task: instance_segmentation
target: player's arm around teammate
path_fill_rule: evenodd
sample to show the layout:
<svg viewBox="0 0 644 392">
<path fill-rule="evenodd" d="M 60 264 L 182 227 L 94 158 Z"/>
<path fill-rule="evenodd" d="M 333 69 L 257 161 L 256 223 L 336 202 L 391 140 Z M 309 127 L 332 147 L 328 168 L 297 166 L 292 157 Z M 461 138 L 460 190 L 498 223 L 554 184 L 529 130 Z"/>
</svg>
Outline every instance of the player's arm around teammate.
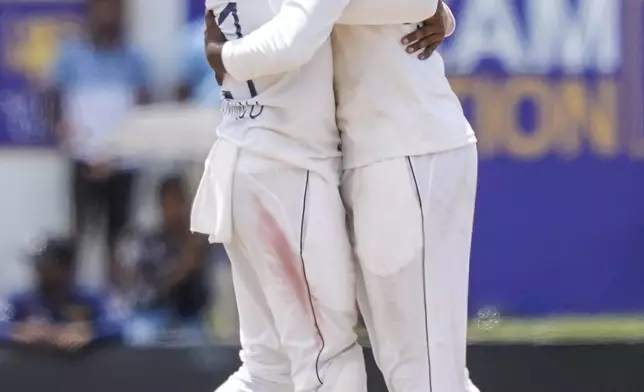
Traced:
<svg viewBox="0 0 644 392">
<path fill-rule="evenodd" d="M 216 24 L 212 13 L 206 13 L 206 54 L 211 67 L 217 72 L 219 82 L 225 73 L 237 80 L 242 81 L 295 69 L 308 62 L 319 48 L 328 38 L 335 23 L 370 25 L 406 23 L 415 23 L 426 17 L 427 3 L 432 4 L 431 1 L 419 2 L 416 17 L 400 13 L 397 3 L 388 0 L 378 0 L 378 4 L 389 1 L 390 7 L 381 6 L 373 15 L 367 4 L 361 5 L 367 0 L 356 0 L 356 3 L 345 0 L 308 1 L 304 0 L 286 0 L 274 18 L 259 29 L 243 38 L 228 42 L 223 37 Z M 403 45 L 407 45 L 407 53 L 414 53 L 422 49 L 418 59 L 426 59 L 454 29 L 455 22 L 451 10 L 441 1 L 437 1 L 430 16 L 424 20 L 416 31 L 402 38 Z M 387 21 L 382 15 L 386 8 L 391 18 Z M 349 16 L 343 21 L 345 6 Z M 417 0 L 405 0 L 409 3 Z M 401 8 L 407 10 L 413 7 Z M 356 16 L 363 15 L 362 19 Z"/>
</svg>

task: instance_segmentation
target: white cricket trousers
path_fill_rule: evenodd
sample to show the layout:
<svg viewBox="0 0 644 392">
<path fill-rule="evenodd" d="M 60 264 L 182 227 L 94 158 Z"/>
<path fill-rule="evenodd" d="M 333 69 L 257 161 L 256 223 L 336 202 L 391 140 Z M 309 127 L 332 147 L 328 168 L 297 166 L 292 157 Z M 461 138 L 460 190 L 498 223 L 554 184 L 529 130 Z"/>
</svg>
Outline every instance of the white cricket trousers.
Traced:
<svg viewBox="0 0 644 392">
<path fill-rule="evenodd" d="M 346 228 L 346 215 L 337 185 L 330 184 L 314 172 L 289 166 L 241 151 L 233 179 L 232 208 L 233 235 L 231 243 L 225 245 L 232 264 L 234 285 L 239 314 L 243 365 L 217 392 L 366 392 L 366 376 L 363 355 L 354 330 L 357 319 L 355 288 L 355 269 Z"/>
<path fill-rule="evenodd" d="M 477 152 L 475 144 L 441 153 L 386 160 L 345 172 L 341 187 L 351 226 L 354 249 L 361 272 L 358 278 L 358 301 L 368 330 L 376 361 L 382 372 L 390 392 L 472 392 L 478 390 L 470 383 L 466 367 L 466 343 L 469 264 L 477 179 Z"/>
</svg>

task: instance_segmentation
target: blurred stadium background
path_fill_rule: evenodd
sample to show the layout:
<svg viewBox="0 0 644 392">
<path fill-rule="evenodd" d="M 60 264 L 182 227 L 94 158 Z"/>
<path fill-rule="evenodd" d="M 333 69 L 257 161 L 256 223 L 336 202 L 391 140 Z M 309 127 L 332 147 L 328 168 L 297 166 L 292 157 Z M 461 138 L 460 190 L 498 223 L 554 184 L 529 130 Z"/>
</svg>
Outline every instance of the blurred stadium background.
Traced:
<svg viewBox="0 0 644 392">
<path fill-rule="evenodd" d="M 472 375 L 484 391 L 643 391 L 644 380 L 637 370 L 644 361 L 644 255 L 644 2 L 637 0 L 449 0 L 457 19 L 457 32 L 440 47 L 450 78 L 479 137 L 480 179 L 471 270 L 470 327 Z M 33 279 L 28 256 L 41 237 L 72 233 L 71 164 L 44 118 L 51 109 L 42 97 L 54 80 L 53 70 L 66 41 L 83 34 L 86 6 L 83 0 L 38 1 L 0 0 L 0 259 L 0 297 L 28 288 Z M 201 55 L 203 0 L 126 0 L 126 42 L 140 50 L 152 103 L 132 108 L 111 128 L 103 146 L 110 155 L 136 162 L 139 173 L 129 226 L 149 231 L 160 223 L 163 206 L 156 196 L 161 179 L 179 173 L 194 190 L 205 157 L 213 140 L 218 117 L 218 89 Z M 229 269 L 222 251 L 210 248 L 202 272 L 210 290 L 207 309 L 199 316 L 207 340 L 184 340 L 171 333 L 180 327 L 146 319 L 148 327 L 165 331 L 144 345 L 136 338 L 146 331 L 133 322 L 138 310 L 127 301 L 134 291 L 125 284 L 114 291 L 131 337 L 125 340 L 138 348 L 109 350 L 82 363 L 62 363 L 60 358 L 6 348 L 0 349 L 0 380 L 7 379 L 8 391 L 29 391 L 47 383 L 56 390 L 109 389 L 97 380 L 112 374 L 111 380 L 128 375 L 124 362 L 151 377 L 135 386 L 163 391 L 179 388 L 186 391 L 209 389 L 236 361 L 236 353 L 227 348 L 205 348 L 204 341 L 235 346 L 236 316 Z M 96 289 L 109 289 L 103 245 L 93 226 L 79 237 L 78 275 L 83 284 Z M 166 346 L 192 346 L 184 351 L 164 351 Z M 39 380 L 29 379 L 28 374 L 42 374 Z"/>
</svg>

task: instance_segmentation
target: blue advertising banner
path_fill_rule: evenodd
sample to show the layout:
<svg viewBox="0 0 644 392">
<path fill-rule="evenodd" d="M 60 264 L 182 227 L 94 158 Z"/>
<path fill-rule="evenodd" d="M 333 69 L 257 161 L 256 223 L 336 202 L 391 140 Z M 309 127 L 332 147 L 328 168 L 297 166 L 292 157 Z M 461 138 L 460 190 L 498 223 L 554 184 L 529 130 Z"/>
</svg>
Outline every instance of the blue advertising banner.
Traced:
<svg viewBox="0 0 644 392">
<path fill-rule="evenodd" d="M 202 19 L 205 11 L 205 0 L 187 0 L 188 10 L 188 19 L 191 21 L 198 19 Z"/>
<path fill-rule="evenodd" d="M 52 139 L 47 133 L 42 123 L 42 107 L 37 94 L 43 89 L 50 64 L 55 57 L 59 40 L 67 34 L 75 34 L 80 26 L 79 17 L 83 7 L 83 0 L 37 1 L 0 1 L 0 147 L 20 147 L 47 146 L 52 144 Z"/>
<path fill-rule="evenodd" d="M 644 82 L 642 42 L 643 2 L 636 0 L 508 0 L 480 1 L 453 0 L 448 2 L 457 17 L 457 32 L 441 49 L 454 87 L 460 97 L 480 140 L 481 167 L 471 272 L 471 310 L 473 314 L 491 307 L 503 315 L 526 317 L 572 314 L 613 314 L 644 313 L 644 130 L 642 121 Z"/>
</svg>

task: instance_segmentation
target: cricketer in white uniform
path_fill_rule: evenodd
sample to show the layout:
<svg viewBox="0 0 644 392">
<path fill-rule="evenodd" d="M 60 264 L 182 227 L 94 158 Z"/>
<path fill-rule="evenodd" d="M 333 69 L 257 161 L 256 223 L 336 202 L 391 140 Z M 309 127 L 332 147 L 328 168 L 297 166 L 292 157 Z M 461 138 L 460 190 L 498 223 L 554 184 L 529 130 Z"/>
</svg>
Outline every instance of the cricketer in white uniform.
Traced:
<svg viewBox="0 0 644 392">
<path fill-rule="evenodd" d="M 346 215 L 338 188 L 341 168 L 340 138 L 335 119 L 335 103 L 333 91 L 333 65 L 328 28 L 324 37 L 307 54 L 308 58 L 300 68 L 256 77 L 224 78 L 222 88 L 222 122 L 217 131 L 219 138 L 208 157 L 205 171 L 193 205 L 192 230 L 209 234 L 212 242 L 223 242 L 232 262 L 234 284 L 239 311 L 243 366 L 218 391 L 224 392 L 320 391 L 357 392 L 366 391 L 366 378 L 362 353 L 353 330 L 357 319 L 355 291 L 355 266 L 346 229 Z M 249 33 L 260 31 L 274 15 L 268 1 L 242 0 L 235 2 L 208 0 L 205 6 L 214 13 L 217 24 L 228 40 L 236 40 Z M 402 22 L 411 11 L 397 5 L 375 13 L 371 18 L 377 22 L 385 18 L 399 18 Z M 369 21 L 356 7 L 350 7 L 346 15 L 354 22 Z M 335 13 L 331 17 L 338 20 L 343 8 L 328 8 Z M 426 14 L 431 16 L 431 7 L 425 7 Z M 262 65 L 270 70 L 272 65 L 268 62 Z M 356 4 L 374 1 L 359 0 Z"/>
<path fill-rule="evenodd" d="M 350 217 L 354 250 L 361 269 L 358 295 L 378 363 L 391 392 L 459 392 L 476 390 L 466 373 L 466 338 L 469 261 L 477 179 L 476 138 L 446 77 L 442 57 L 436 52 L 425 62 L 401 52 L 400 37 L 414 28 L 403 24 L 373 25 L 343 25 L 338 13 L 349 0 L 285 0 L 274 19 L 244 39 L 226 43 L 222 49 L 222 62 L 227 73 L 238 81 L 293 69 L 309 61 L 311 52 L 321 45 L 334 23 L 333 46 L 338 125 L 342 133 L 343 168 L 342 195 Z M 443 5 L 433 0 L 433 10 L 442 9 Z"/>
</svg>

